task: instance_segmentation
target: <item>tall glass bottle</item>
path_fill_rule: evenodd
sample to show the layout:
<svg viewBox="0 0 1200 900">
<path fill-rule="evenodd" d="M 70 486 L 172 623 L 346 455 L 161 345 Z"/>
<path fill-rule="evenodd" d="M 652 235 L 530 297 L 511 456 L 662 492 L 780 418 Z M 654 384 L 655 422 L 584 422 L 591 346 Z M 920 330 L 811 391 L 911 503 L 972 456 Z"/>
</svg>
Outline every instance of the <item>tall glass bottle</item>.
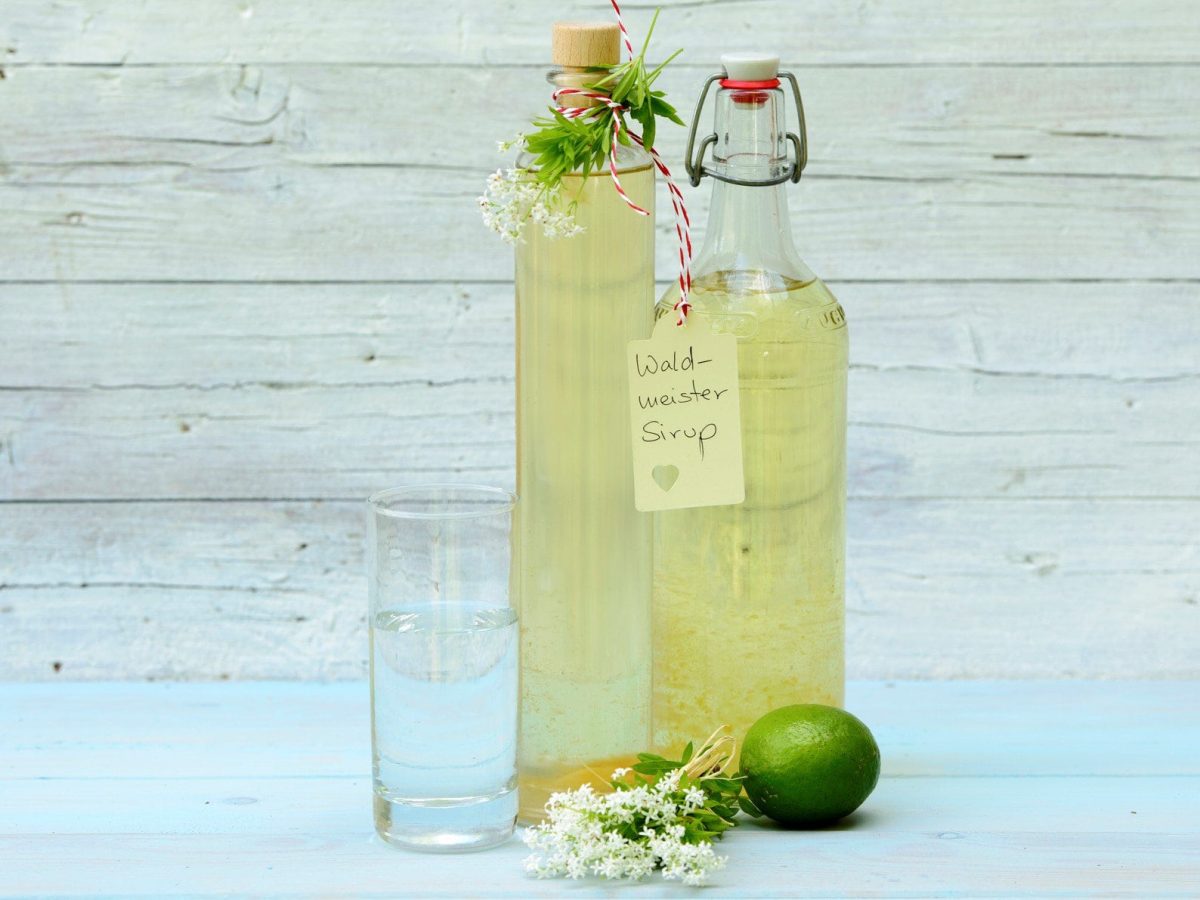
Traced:
<svg viewBox="0 0 1200 900">
<path fill-rule="evenodd" d="M 786 192 L 803 163 L 801 139 L 786 133 L 784 112 L 787 98 L 779 87 L 777 58 L 757 55 L 723 56 L 726 72 L 715 95 L 716 133 L 701 144 L 700 156 L 712 145 L 712 161 L 701 170 L 713 177 L 712 201 L 704 246 L 694 266 L 692 325 L 737 336 L 746 501 L 739 505 L 659 512 L 655 521 L 653 718 L 656 746 L 673 749 L 704 736 L 719 724 L 729 724 L 740 737 L 759 716 L 783 704 L 807 702 L 841 705 L 844 685 L 844 544 L 847 332 L 843 310 L 829 290 L 801 261 L 793 245 Z M 679 293 L 674 289 L 659 301 L 658 316 L 670 314 Z M 789 142 L 795 147 L 795 162 L 788 159 Z M 689 158 L 694 182 L 700 172 Z"/>
<path fill-rule="evenodd" d="M 513 574 L 521 637 L 520 810 L 523 821 L 539 820 L 549 794 L 604 775 L 649 744 L 652 519 L 634 509 L 625 366 L 626 343 L 646 336 L 652 323 L 654 222 L 633 212 L 616 193 L 608 170 L 566 177 L 563 192 L 584 232 L 571 238 L 546 239 L 535 225 L 527 228 L 516 254 L 517 506 Z M 590 67 L 615 65 L 619 57 L 617 26 L 555 26 L 553 85 L 573 88 L 597 80 Z M 638 206 L 653 211 L 654 175 L 649 156 L 641 149 L 620 147 L 618 171 L 622 186 Z"/>
</svg>

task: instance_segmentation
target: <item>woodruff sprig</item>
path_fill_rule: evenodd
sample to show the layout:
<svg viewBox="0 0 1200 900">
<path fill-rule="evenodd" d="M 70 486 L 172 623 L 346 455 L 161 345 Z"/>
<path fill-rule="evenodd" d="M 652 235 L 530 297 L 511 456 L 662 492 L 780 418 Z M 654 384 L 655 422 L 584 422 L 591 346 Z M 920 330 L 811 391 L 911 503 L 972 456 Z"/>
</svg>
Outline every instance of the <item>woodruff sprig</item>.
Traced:
<svg viewBox="0 0 1200 900">
<path fill-rule="evenodd" d="M 757 811 L 742 795 L 742 778 L 725 774 L 737 747 L 722 727 L 709 738 L 695 755 L 690 743 L 677 761 L 653 754 L 641 753 L 632 769 L 617 769 L 612 775 L 609 792 L 597 793 L 589 783 L 575 790 L 552 795 L 546 806 L 547 821 L 526 830 L 525 841 L 534 852 L 526 861 L 526 868 L 539 876 L 581 878 L 589 874 L 610 878 L 641 878 L 660 868 L 664 878 L 698 886 L 727 861 L 713 851 L 713 842 L 734 826 L 739 807 L 757 816 Z"/>
<path fill-rule="evenodd" d="M 565 176 L 577 172 L 585 176 L 602 167 L 615 139 L 624 146 L 633 146 L 629 125 L 631 120 L 641 127 L 640 141 L 647 150 L 653 149 L 659 117 L 681 125 L 685 124 L 665 97 L 665 92 L 652 88 L 663 69 L 683 51 L 679 49 L 659 65 L 648 71 L 645 56 L 660 11 L 656 10 L 640 52 L 633 58 L 614 67 L 595 70 L 595 81 L 584 82 L 583 89 L 607 94 L 618 108 L 599 103 L 578 117 L 569 117 L 550 106 L 549 115 L 532 120 L 534 130 L 519 136 L 514 142 L 500 142 L 502 152 L 519 143 L 533 158 L 527 166 L 494 173 L 483 196 L 477 198 L 485 224 L 509 243 L 517 243 L 526 222 L 538 223 L 546 237 L 569 237 L 582 231 L 573 218 L 575 200 L 562 202 L 562 183 Z"/>
<path fill-rule="evenodd" d="M 743 792 L 744 775 L 726 775 L 726 769 L 734 754 L 733 740 L 722 727 L 709 737 L 698 754 L 693 754 L 694 745 L 689 742 L 679 760 L 670 760 L 656 754 L 638 753 L 639 763 L 632 767 L 635 779 L 642 784 L 652 783 L 644 780 L 641 775 L 656 779 L 677 769 L 683 769 L 681 785 L 684 789 L 693 784 L 705 792 L 706 801 L 687 824 L 688 835 L 698 840 L 709 840 L 720 837 L 725 831 L 736 825 L 735 816 L 739 810 L 755 818 L 763 815 Z M 616 782 L 613 789 L 620 789 Z"/>
<path fill-rule="evenodd" d="M 673 106 L 665 98 L 665 92 L 652 87 L 666 66 L 683 51 L 677 50 L 652 70 L 647 71 L 645 57 L 660 10 L 656 10 L 640 52 L 635 57 L 609 70 L 595 81 L 583 84 L 586 89 L 607 93 L 620 109 L 599 105 L 580 117 L 569 118 L 551 107 L 549 116 L 532 120 L 537 131 L 524 135 L 525 148 L 534 156 L 534 178 L 548 190 L 556 189 L 565 175 L 578 170 L 585 176 L 602 165 L 611 148 L 614 115 L 620 121 L 616 139 L 625 146 L 631 146 L 627 116 L 641 126 L 641 140 L 646 149 L 653 148 L 657 127 L 657 118 L 661 117 L 680 125 L 684 123 Z"/>
</svg>

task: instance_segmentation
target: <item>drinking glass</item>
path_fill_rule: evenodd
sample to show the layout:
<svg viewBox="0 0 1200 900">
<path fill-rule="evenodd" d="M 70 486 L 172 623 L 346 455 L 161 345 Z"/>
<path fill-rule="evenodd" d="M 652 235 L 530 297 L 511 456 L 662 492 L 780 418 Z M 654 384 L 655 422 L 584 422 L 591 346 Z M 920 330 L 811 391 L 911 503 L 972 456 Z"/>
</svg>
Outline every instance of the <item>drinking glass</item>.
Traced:
<svg viewBox="0 0 1200 900">
<path fill-rule="evenodd" d="M 509 603 L 510 524 L 516 496 L 501 489 L 470 485 L 432 485 L 389 489 L 369 497 L 368 555 L 374 818 L 378 835 L 393 845 L 428 851 L 480 850 L 509 839 L 517 814 L 516 763 L 518 667 L 517 615 Z"/>
</svg>

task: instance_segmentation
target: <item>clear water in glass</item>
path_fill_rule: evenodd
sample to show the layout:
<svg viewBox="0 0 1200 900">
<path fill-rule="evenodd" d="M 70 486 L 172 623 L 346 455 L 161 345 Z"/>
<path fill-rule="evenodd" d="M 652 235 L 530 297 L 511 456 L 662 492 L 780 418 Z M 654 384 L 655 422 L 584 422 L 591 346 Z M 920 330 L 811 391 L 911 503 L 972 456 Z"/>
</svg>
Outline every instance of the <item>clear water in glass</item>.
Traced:
<svg viewBox="0 0 1200 900">
<path fill-rule="evenodd" d="M 385 609 L 375 614 L 371 629 L 371 662 L 374 810 L 377 832 L 389 842 L 418 849 L 455 851 L 486 848 L 509 839 L 517 812 L 516 773 L 516 733 L 518 661 L 517 615 L 510 607 L 462 603 Z"/>
</svg>

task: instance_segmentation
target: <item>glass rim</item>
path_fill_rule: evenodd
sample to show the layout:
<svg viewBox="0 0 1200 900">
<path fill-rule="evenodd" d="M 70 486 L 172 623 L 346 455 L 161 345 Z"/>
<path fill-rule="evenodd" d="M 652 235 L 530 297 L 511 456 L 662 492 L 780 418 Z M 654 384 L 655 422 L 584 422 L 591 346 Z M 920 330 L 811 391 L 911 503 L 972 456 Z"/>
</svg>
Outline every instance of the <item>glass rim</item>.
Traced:
<svg viewBox="0 0 1200 900">
<path fill-rule="evenodd" d="M 374 514 L 391 518 L 433 520 L 440 519 L 467 519 L 487 517 L 511 512 L 519 499 L 515 493 L 499 487 L 470 483 L 435 482 L 422 484 L 397 486 L 378 491 L 370 495 L 365 501 Z M 444 507 L 432 510 L 396 508 L 384 505 L 389 501 L 426 492 L 440 492 L 458 491 L 475 497 L 447 498 L 441 501 Z M 493 500 L 494 504 L 485 509 L 454 509 L 458 503 L 485 498 Z"/>
</svg>

